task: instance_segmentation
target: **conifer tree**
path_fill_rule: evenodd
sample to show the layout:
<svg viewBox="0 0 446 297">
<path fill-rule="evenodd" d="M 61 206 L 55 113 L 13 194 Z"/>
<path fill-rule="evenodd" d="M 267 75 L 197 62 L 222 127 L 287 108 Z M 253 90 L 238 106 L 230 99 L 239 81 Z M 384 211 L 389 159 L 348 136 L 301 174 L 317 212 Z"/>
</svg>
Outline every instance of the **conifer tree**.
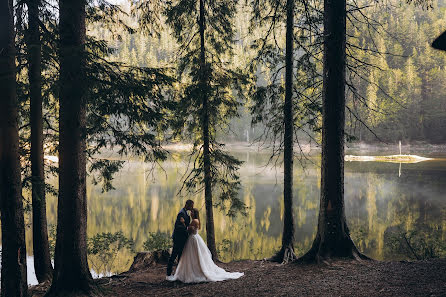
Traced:
<svg viewBox="0 0 446 297">
<path fill-rule="evenodd" d="M 113 174 L 121 168 L 123 161 L 100 158 L 103 149 L 115 149 L 119 155 L 143 155 L 146 161 L 158 161 L 166 157 L 157 137 L 157 130 L 163 122 L 165 105 L 163 104 L 165 96 L 163 86 L 172 80 L 161 71 L 156 69 L 132 67 L 116 62 L 109 62 L 106 58 L 111 51 L 106 42 L 87 36 L 85 30 L 86 20 L 95 21 L 102 20 L 120 13 L 119 7 L 105 2 L 97 3 L 68 0 L 60 3 L 60 40 L 59 58 L 60 68 L 59 163 L 59 183 L 58 218 L 54 276 L 49 295 L 59 295 L 72 292 L 90 292 L 93 288 L 87 260 L 86 233 L 87 212 L 86 199 L 86 173 L 87 157 L 90 164 L 89 170 L 100 175 L 94 175 L 94 182 L 102 182 L 104 191 L 113 189 L 112 182 Z"/>
<path fill-rule="evenodd" d="M 308 37 L 312 25 L 308 18 L 312 12 L 294 1 L 265 1 L 253 0 L 252 4 L 254 8 L 251 22 L 255 24 L 260 23 L 261 28 L 267 31 L 252 45 L 258 52 L 251 66 L 252 72 L 265 65 L 272 72 L 270 82 L 265 86 L 255 86 L 251 111 L 253 115 L 253 124 L 262 123 L 266 125 L 265 133 L 260 137 L 272 143 L 272 158 L 278 158 L 283 152 L 284 182 L 283 200 L 284 204 L 282 245 L 279 251 L 271 260 L 284 263 L 295 260 L 294 245 L 293 192 L 293 167 L 295 155 L 293 146 L 298 142 L 297 133 L 303 131 L 309 135 L 317 128 L 315 120 L 319 114 L 318 94 L 314 91 L 320 79 L 315 67 L 314 58 L 312 52 L 312 40 Z M 276 36 L 283 36 L 283 26 L 285 31 L 285 55 L 281 54 L 283 50 L 280 46 L 284 41 Z M 295 18 L 299 20 L 297 27 L 294 22 Z M 282 76 L 286 77 L 284 85 L 281 78 Z M 294 47 L 300 54 L 295 53 Z"/>
<path fill-rule="evenodd" d="M 207 243 L 213 258 L 217 259 L 216 241 L 214 230 L 213 209 L 215 203 L 224 208 L 229 205 L 228 214 L 235 215 L 238 210 L 244 210 L 244 203 L 237 197 L 240 182 L 237 170 L 242 162 L 223 151 L 223 145 L 216 140 L 216 132 L 227 124 L 229 119 L 237 115 L 240 103 L 235 93 L 242 95 L 245 78 L 240 72 L 230 67 L 234 34 L 233 25 L 237 1 L 227 0 L 220 1 L 212 0 L 179 0 L 170 2 L 166 10 L 167 22 L 172 28 L 175 36 L 180 46 L 180 53 L 178 69 L 180 80 L 184 85 L 178 100 L 173 127 L 178 135 L 184 135 L 193 141 L 193 148 L 191 154 L 193 160 L 192 168 L 187 174 L 182 188 L 196 193 L 204 190 L 206 215 L 206 229 Z M 214 202 L 215 193 L 218 193 L 218 200 Z"/>
<path fill-rule="evenodd" d="M 27 0 L 28 12 L 28 22 L 27 43 L 30 107 L 31 149 L 30 148 L 32 193 L 33 243 L 34 266 L 37 279 L 40 283 L 51 279 L 52 273 L 52 267 L 49 248 L 46 212 L 44 160 L 43 141 L 44 143 L 43 124 L 43 117 L 42 110 L 43 106 L 42 89 L 41 45 L 40 28 L 40 13 L 39 11 L 41 4 L 40 0 Z"/>
<path fill-rule="evenodd" d="M 0 0 L 0 125 L 0 208 L 2 247 L 1 254 L 1 297 L 15 296 L 20 297 L 28 295 L 25 233 L 23 205 L 22 198 L 21 176 L 19 152 L 18 117 L 18 104 L 16 92 L 15 36 L 14 21 L 14 8 L 12 0 Z"/>
<path fill-rule="evenodd" d="M 344 138 L 345 116 L 345 84 L 346 62 L 346 0 L 335 1 L 324 0 L 324 65 L 322 130 L 321 191 L 317 233 L 311 249 L 299 260 L 306 261 L 318 261 L 328 258 L 366 258 L 357 249 L 351 238 L 345 215 L 344 194 Z"/>
<path fill-rule="evenodd" d="M 79 292 L 87 294 L 92 290 L 92 279 L 87 260 L 87 208 L 86 185 L 86 108 L 87 104 L 86 95 L 86 64 L 85 55 L 86 29 L 86 2 L 82 0 L 60 0 L 59 5 L 60 19 L 59 26 L 60 34 L 59 57 L 60 61 L 59 136 L 59 186 L 56 245 L 55 250 L 55 266 L 52 284 L 49 292 L 50 296 L 68 295 Z"/>
</svg>

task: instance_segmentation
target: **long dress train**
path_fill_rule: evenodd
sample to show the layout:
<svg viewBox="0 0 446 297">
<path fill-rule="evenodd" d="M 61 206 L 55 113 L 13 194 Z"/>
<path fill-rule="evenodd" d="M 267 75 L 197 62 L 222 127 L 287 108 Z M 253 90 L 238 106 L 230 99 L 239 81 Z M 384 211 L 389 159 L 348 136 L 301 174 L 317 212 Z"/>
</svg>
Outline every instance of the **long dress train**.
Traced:
<svg viewBox="0 0 446 297">
<path fill-rule="evenodd" d="M 168 276 L 166 280 L 173 281 L 178 280 L 185 283 L 214 282 L 240 278 L 245 273 L 235 272 L 227 272 L 223 269 L 219 267 L 213 262 L 211 254 L 206 244 L 195 229 L 195 232 L 189 236 L 183 251 L 181 258 L 174 275 Z"/>
</svg>

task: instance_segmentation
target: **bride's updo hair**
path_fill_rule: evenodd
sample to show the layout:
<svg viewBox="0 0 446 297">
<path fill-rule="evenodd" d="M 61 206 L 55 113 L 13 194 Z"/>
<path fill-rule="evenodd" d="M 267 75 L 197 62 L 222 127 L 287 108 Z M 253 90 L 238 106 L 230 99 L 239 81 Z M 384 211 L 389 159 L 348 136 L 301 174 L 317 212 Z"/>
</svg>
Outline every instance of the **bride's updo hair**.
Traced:
<svg viewBox="0 0 446 297">
<path fill-rule="evenodd" d="M 194 208 L 192 212 L 192 219 L 196 219 L 200 222 L 199 223 L 198 229 L 201 229 L 201 223 L 198 209 Z"/>
</svg>

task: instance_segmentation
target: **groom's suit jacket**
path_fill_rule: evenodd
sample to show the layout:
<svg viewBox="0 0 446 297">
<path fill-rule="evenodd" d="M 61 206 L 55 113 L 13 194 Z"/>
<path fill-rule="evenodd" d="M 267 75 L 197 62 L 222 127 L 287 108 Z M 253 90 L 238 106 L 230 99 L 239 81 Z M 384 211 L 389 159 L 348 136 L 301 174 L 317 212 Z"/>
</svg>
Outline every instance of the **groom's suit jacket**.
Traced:
<svg viewBox="0 0 446 297">
<path fill-rule="evenodd" d="M 187 212 L 183 207 L 178 214 L 175 222 L 174 231 L 172 237 L 174 241 L 177 240 L 186 240 L 188 236 L 187 227 L 189 226 L 191 219 Z M 184 224 L 179 220 L 183 218 L 185 222 Z"/>
</svg>

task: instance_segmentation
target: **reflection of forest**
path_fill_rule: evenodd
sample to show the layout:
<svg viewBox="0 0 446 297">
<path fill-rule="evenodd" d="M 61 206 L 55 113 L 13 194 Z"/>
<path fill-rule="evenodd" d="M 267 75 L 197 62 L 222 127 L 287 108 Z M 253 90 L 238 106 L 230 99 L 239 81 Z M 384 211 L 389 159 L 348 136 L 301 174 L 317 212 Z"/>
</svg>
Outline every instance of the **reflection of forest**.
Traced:
<svg viewBox="0 0 446 297">
<path fill-rule="evenodd" d="M 386 259 L 397 257 L 385 249 L 384 233 L 391 228 L 401 227 L 407 230 L 422 228 L 430 233 L 440 229 L 443 241 L 446 235 L 446 202 L 443 186 L 446 182 L 446 161 L 413 164 L 405 164 L 402 169 L 402 176 L 398 177 L 398 164 L 352 162 L 346 164 L 346 210 L 353 239 L 364 253 L 376 259 Z M 116 190 L 103 194 L 100 187 L 89 185 L 88 190 L 88 235 L 92 236 L 97 233 L 122 231 L 127 236 L 135 240 L 137 251 L 141 250 L 148 233 L 160 231 L 171 234 L 176 215 L 188 197 L 179 197 L 177 193 L 185 162 L 181 158 L 177 157 L 164 165 L 164 170 L 155 169 L 151 174 L 149 166 L 136 162 L 131 162 L 117 176 L 114 182 Z M 266 162 L 268 156 L 257 153 L 243 153 L 238 157 L 248 160 L 241 169 L 242 183 L 243 187 L 240 194 L 249 209 L 247 217 L 238 216 L 234 219 L 229 218 L 219 211 L 215 211 L 216 240 L 223 261 L 238 259 L 259 259 L 271 256 L 280 246 L 282 226 L 281 171 L 270 167 L 262 167 Z M 296 231 L 296 252 L 300 254 L 310 246 L 316 231 L 319 197 L 320 172 L 316 164 L 308 164 L 306 169 L 296 166 L 294 184 L 295 189 L 294 208 Z M 130 252 L 125 251 L 120 253 L 114 265 L 114 273 L 126 270 L 134 257 Z M 56 223 L 57 200 L 52 196 L 48 200 L 48 220 L 50 225 Z M 192 197 L 201 211 L 203 221 L 205 213 L 203 196 Z M 32 251 L 31 228 L 27 228 L 28 252 Z M 201 230 L 201 235 L 205 239 L 205 230 Z"/>
</svg>

